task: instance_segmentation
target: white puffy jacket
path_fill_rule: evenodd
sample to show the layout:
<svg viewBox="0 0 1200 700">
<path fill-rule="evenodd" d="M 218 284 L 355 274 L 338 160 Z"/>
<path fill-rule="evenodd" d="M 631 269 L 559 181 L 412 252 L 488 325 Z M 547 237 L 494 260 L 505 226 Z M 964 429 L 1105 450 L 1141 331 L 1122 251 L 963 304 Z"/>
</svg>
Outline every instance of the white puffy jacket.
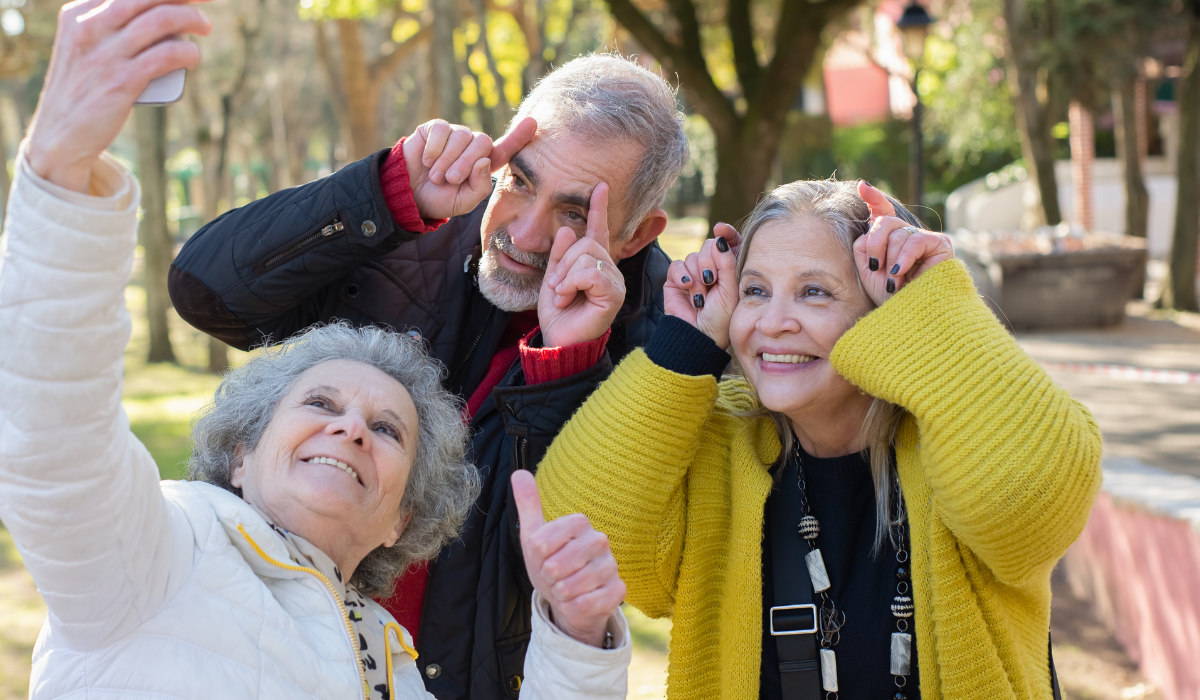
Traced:
<svg viewBox="0 0 1200 700">
<path fill-rule="evenodd" d="M 235 495 L 203 483 L 160 482 L 154 460 L 131 432 L 121 404 L 123 353 L 131 328 L 123 300 L 137 237 L 138 188 L 130 173 L 108 158 L 93 176 L 92 197 L 69 192 L 38 178 L 21 155 L 8 207 L 6 235 L 0 246 L 0 512 L 48 606 L 49 615 L 34 652 L 30 698 L 320 698 L 344 700 L 365 694 L 357 644 L 337 592 L 314 571 L 291 565 L 283 544 L 258 513 Z M 607 652 L 574 642 L 548 623 L 547 606 L 535 596 L 533 635 L 526 662 L 522 699 L 624 698 L 630 650 L 626 624 L 619 613 L 610 624 L 618 647 Z M 405 649 L 412 642 L 397 624 L 387 636 L 393 700 L 429 699 L 412 656 Z"/>
</svg>

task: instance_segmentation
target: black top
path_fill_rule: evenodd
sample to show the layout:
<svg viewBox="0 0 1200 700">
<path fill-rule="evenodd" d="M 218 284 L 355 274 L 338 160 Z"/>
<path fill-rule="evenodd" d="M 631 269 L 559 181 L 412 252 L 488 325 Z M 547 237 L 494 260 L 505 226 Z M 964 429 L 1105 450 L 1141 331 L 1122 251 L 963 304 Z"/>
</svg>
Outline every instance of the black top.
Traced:
<svg viewBox="0 0 1200 700">
<path fill-rule="evenodd" d="M 858 454 L 820 459 L 801 453 L 811 514 L 819 520 L 820 532 L 817 541 L 831 581 L 830 598 L 847 615 L 838 644 L 834 648 L 838 665 L 839 700 L 882 700 L 895 697 L 897 691 L 890 670 L 890 643 L 896 624 L 890 608 L 896 593 L 896 548 L 885 542 L 877 557 L 872 555 L 876 519 L 874 487 L 868 463 Z M 700 331 L 680 319 L 668 316 L 660 323 L 644 348 L 650 360 L 670 371 L 696 376 L 710 375 L 719 380 L 730 356 Z M 783 700 L 774 638 L 769 634 L 769 608 L 787 601 L 774 601 L 770 529 L 764 517 L 762 572 L 763 587 L 762 654 L 760 677 L 760 699 Z M 919 699 L 915 633 L 911 648 L 911 673 L 902 692 L 910 700 Z M 769 498 L 775 498 L 781 488 L 799 489 L 793 468 L 790 479 L 781 479 Z M 814 594 L 812 601 L 820 606 L 820 598 Z M 798 523 L 803 514 L 797 513 L 794 520 Z"/>
<path fill-rule="evenodd" d="M 896 592 L 896 548 L 885 542 L 877 556 L 872 555 L 876 519 L 874 486 L 868 462 L 859 454 L 830 458 L 815 458 L 800 450 L 811 514 L 819 520 L 820 532 L 816 542 L 822 554 L 832 587 L 826 593 L 846 617 L 835 651 L 840 700 L 877 700 L 893 697 L 897 691 L 890 671 L 890 643 L 896 625 L 890 609 Z M 763 650 L 760 674 L 760 699 L 783 700 L 775 641 L 769 632 L 769 608 L 788 601 L 773 601 L 773 580 L 770 528 L 764 525 L 762 568 L 763 592 Z M 912 642 L 911 673 L 902 692 L 911 700 L 919 698 L 915 634 Z M 799 489 L 794 470 L 786 471 L 791 478 L 780 479 L 769 498 L 774 499 L 781 489 Z M 820 607 L 821 601 L 815 594 L 813 602 Z M 798 523 L 803 514 L 797 513 L 795 519 Z"/>
</svg>

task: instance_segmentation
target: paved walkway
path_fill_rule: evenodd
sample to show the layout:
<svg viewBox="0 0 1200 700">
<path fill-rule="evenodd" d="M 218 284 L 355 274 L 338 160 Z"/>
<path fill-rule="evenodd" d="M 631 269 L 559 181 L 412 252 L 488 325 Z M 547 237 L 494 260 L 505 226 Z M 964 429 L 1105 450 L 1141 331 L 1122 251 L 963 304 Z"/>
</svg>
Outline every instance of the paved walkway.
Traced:
<svg viewBox="0 0 1200 700">
<path fill-rule="evenodd" d="M 1048 366 L 1051 377 L 1091 410 L 1104 434 L 1106 455 L 1133 457 L 1151 466 L 1200 477 L 1200 384 L 1193 383 L 1200 373 L 1200 319 L 1187 315 L 1178 322 L 1148 318 L 1146 309 L 1131 305 L 1132 314 L 1123 324 L 1111 328 L 1019 333 L 1018 341 L 1034 358 Z M 1173 370 L 1173 373 L 1131 372 L 1122 368 L 1138 368 L 1142 370 Z"/>
</svg>

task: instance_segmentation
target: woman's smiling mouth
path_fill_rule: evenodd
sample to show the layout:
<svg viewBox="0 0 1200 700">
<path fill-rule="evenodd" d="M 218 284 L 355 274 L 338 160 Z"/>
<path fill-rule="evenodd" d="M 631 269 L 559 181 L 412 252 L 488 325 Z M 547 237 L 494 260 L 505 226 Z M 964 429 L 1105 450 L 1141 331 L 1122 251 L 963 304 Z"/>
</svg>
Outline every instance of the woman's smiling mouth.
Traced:
<svg viewBox="0 0 1200 700">
<path fill-rule="evenodd" d="M 788 364 L 801 364 L 811 362 L 819 358 L 810 355 L 788 354 L 775 354 L 764 352 L 760 356 L 764 362 Z"/>
<path fill-rule="evenodd" d="M 345 463 L 335 459 L 322 456 L 301 460 L 313 464 L 325 464 L 336 467 L 344 471 L 350 475 L 361 484 L 363 483 L 354 469 Z"/>
</svg>

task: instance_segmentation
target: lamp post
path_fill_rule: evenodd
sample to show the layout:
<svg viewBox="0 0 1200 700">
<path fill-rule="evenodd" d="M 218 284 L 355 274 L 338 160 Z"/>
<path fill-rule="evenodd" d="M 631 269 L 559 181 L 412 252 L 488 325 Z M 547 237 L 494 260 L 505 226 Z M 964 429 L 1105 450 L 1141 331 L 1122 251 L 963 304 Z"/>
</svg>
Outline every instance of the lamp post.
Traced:
<svg viewBox="0 0 1200 700">
<path fill-rule="evenodd" d="M 913 205 L 921 206 L 923 197 L 923 149 L 921 123 L 923 108 L 918 90 L 917 82 L 925 49 L 925 44 L 928 28 L 935 20 L 916 0 L 912 0 L 897 22 L 897 27 L 900 31 L 904 53 L 913 66 L 913 76 L 911 87 L 916 101 L 912 113 L 912 134 L 910 164 L 910 198 Z"/>
</svg>

